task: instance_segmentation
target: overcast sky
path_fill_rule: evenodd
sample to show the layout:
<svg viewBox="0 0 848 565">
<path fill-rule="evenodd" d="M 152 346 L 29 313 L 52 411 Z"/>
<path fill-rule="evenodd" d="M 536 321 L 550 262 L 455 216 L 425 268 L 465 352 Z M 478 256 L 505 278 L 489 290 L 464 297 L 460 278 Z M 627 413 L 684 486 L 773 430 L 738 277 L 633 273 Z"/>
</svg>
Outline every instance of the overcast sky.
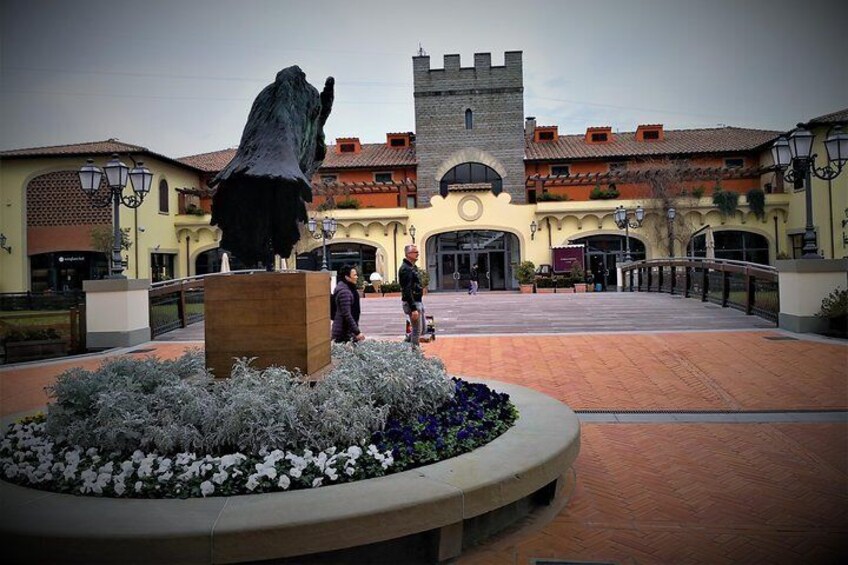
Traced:
<svg viewBox="0 0 848 565">
<path fill-rule="evenodd" d="M 175 158 L 237 146 L 253 99 L 280 69 L 297 63 L 319 90 L 328 74 L 336 78 L 336 102 L 326 128 L 328 139 L 356 135 L 364 142 L 384 142 L 386 132 L 414 131 L 411 58 L 421 43 L 435 69 L 442 67 L 443 54 L 460 53 L 463 66 L 473 66 L 474 52 L 492 52 L 493 64 L 502 64 L 504 50 L 523 50 L 525 114 L 567 133 L 582 133 L 587 126 L 611 125 L 615 130 L 632 131 L 641 123 L 664 123 L 667 129 L 728 125 L 787 131 L 796 122 L 848 107 L 848 2 L 820 0 L 792 1 L 783 0 L 509 1 L 287 1 L 147 0 L 143 2 L 119 0 L 0 0 L 0 150 L 118 138 Z"/>
</svg>

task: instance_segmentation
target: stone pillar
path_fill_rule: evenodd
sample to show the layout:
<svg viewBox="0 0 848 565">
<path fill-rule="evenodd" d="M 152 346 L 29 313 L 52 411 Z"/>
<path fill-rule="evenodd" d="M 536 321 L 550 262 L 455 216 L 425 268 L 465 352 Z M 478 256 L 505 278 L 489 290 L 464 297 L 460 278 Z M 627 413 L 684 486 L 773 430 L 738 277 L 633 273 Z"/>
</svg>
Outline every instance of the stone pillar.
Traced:
<svg viewBox="0 0 848 565">
<path fill-rule="evenodd" d="M 780 307 L 779 320 L 779 328 L 798 333 L 822 332 L 827 329 L 828 320 L 815 315 L 820 311 L 822 300 L 837 288 L 848 288 L 848 259 L 823 260 L 811 259 L 800 259 L 798 260 L 777 260 L 776 265 L 778 270 Z"/>
<path fill-rule="evenodd" d="M 116 347 L 128 347 L 150 341 L 151 335 L 149 316 L 149 292 L 151 280 L 147 279 L 107 279 L 83 281 L 83 289 L 86 295 L 86 344 L 89 349 L 106 349 Z"/>
</svg>

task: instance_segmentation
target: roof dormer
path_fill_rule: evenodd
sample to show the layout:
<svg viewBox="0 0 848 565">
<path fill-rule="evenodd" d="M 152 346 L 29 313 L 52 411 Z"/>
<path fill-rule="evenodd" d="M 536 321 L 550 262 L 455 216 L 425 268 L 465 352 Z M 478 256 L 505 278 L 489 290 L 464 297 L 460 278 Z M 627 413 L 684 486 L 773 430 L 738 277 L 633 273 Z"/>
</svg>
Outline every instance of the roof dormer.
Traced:
<svg viewBox="0 0 848 565">
<path fill-rule="evenodd" d="M 558 140 L 558 126 L 535 126 L 533 133 L 535 143 L 536 142 L 554 142 Z"/>
<path fill-rule="evenodd" d="M 359 138 L 355 137 L 349 138 L 336 138 L 336 154 L 357 154 L 361 152 L 361 144 Z"/>
<path fill-rule="evenodd" d="M 640 142 L 645 141 L 659 141 L 664 139 L 663 124 L 647 124 L 645 125 L 638 125 L 636 133 L 636 141 Z"/>
<path fill-rule="evenodd" d="M 411 132 L 400 132 L 398 133 L 387 133 L 387 141 L 386 143 L 387 147 L 397 149 L 409 148 L 411 144 Z"/>
<path fill-rule="evenodd" d="M 612 134 L 612 126 L 603 126 L 601 127 L 588 127 L 585 136 L 585 142 L 590 144 L 605 143 L 611 142 L 613 137 Z"/>
</svg>

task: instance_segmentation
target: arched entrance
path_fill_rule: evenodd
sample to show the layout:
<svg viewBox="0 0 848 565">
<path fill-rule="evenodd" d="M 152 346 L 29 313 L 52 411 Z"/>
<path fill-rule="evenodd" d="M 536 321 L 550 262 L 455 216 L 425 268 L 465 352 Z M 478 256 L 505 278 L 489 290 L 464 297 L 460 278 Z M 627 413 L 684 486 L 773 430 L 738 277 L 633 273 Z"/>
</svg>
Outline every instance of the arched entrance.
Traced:
<svg viewBox="0 0 848 565">
<path fill-rule="evenodd" d="M 376 269 L 376 247 L 358 243 L 341 243 L 327 244 L 328 266 L 329 271 L 336 271 L 345 264 L 349 264 L 355 267 L 360 274 L 360 280 L 365 282 L 369 281 L 370 276 Z M 311 251 L 297 256 L 297 269 L 320 270 L 322 263 L 323 250 L 320 246 Z"/>
<path fill-rule="evenodd" d="M 430 289 L 437 290 L 455 291 L 467 289 L 472 265 L 477 265 L 480 276 L 479 290 L 504 290 L 516 288 L 511 265 L 518 262 L 520 250 L 517 237 L 511 233 L 491 230 L 465 230 L 437 234 L 426 241 L 426 249 L 428 261 L 427 268 L 430 278 Z"/>
<path fill-rule="evenodd" d="M 769 243 L 765 236 L 751 232 L 736 230 L 713 231 L 715 258 L 751 262 L 769 265 Z M 702 233 L 695 236 L 691 242 L 694 257 L 706 257 L 707 253 L 706 242 L 706 233 Z"/>
<path fill-rule="evenodd" d="M 626 254 L 626 237 L 622 235 L 602 234 L 572 240 L 571 243 L 586 245 L 586 269 L 587 277 L 590 273 L 594 283 L 600 283 L 603 290 L 616 287 L 616 268 L 618 264 L 623 262 Z M 636 261 L 646 259 L 645 244 L 630 236 L 630 252 L 632 260 Z"/>
</svg>

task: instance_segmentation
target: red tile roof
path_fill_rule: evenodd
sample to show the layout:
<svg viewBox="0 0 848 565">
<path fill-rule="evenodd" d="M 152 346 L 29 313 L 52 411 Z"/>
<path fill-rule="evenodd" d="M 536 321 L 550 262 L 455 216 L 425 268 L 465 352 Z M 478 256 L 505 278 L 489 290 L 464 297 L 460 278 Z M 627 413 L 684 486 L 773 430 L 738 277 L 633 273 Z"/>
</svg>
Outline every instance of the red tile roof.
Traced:
<svg viewBox="0 0 848 565">
<path fill-rule="evenodd" d="M 232 159 L 235 155 L 237 150 L 235 147 L 223 150 L 178 158 L 177 160 L 188 165 L 209 173 L 217 172 L 223 169 Z"/>
<path fill-rule="evenodd" d="M 664 130 L 665 140 L 636 142 L 635 132 L 616 133 L 611 142 L 592 144 L 585 143 L 585 134 L 560 135 L 558 140 L 539 143 L 529 140 L 525 140 L 525 159 L 531 161 L 593 159 L 605 159 L 617 157 L 628 157 L 710 153 L 722 153 L 753 150 L 776 139 L 782 132 L 728 127 L 721 128 L 678 130 Z"/>
<path fill-rule="evenodd" d="M 846 108 L 835 112 L 814 118 L 809 122 L 816 124 L 827 124 L 848 123 L 848 108 Z"/>
<path fill-rule="evenodd" d="M 164 161 L 183 165 L 198 169 L 195 166 L 152 151 L 144 147 L 122 142 L 116 139 L 107 139 L 109 140 L 55 146 L 39 147 L 0 151 L 0 159 L 75 156 L 110 155 L 114 153 L 123 154 L 132 153 L 152 156 Z"/>
<path fill-rule="evenodd" d="M 361 153 L 337 153 L 334 145 L 328 146 L 327 155 L 320 170 L 324 171 L 336 169 L 363 168 L 387 168 L 417 165 L 414 146 L 397 148 L 387 147 L 385 143 L 377 144 L 361 144 Z M 179 161 L 207 172 L 217 172 L 227 165 L 236 153 L 236 148 L 179 158 Z"/>
</svg>

